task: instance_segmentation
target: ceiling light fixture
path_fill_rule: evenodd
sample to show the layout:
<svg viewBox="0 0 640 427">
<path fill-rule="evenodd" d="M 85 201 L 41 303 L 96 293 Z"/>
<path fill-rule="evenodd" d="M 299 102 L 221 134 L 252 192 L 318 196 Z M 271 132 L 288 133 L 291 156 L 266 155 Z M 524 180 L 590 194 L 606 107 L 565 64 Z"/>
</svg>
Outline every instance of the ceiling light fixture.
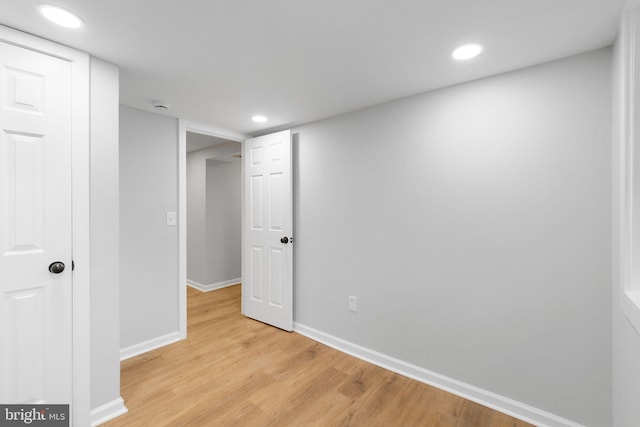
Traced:
<svg viewBox="0 0 640 427">
<path fill-rule="evenodd" d="M 452 57 L 457 60 L 468 60 L 476 57 L 482 54 L 483 50 L 483 46 L 479 44 L 468 44 L 459 47 L 455 49 L 452 53 Z"/>
<path fill-rule="evenodd" d="M 45 4 L 38 5 L 39 12 L 46 18 L 52 22 L 63 27 L 76 29 L 82 27 L 84 24 L 83 20 L 75 14 L 65 9 L 56 6 Z"/>
<path fill-rule="evenodd" d="M 268 118 L 262 115 L 255 115 L 251 117 L 253 121 L 259 123 L 264 123 L 268 121 Z"/>
</svg>

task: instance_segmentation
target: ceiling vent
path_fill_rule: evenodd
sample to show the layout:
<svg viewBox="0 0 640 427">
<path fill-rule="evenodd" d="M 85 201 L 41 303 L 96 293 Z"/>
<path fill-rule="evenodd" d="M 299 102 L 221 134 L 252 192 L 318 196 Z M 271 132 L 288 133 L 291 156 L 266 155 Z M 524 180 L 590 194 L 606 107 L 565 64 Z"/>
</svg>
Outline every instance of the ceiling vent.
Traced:
<svg viewBox="0 0 640 427">
<path fill-rule="evenodd" d="M 161 101 L 153 101 L 152 104 L 154 109 L 159 112 L 165 112 L 169 111 L 170 107 L 169 105 Z"/>
</svg>

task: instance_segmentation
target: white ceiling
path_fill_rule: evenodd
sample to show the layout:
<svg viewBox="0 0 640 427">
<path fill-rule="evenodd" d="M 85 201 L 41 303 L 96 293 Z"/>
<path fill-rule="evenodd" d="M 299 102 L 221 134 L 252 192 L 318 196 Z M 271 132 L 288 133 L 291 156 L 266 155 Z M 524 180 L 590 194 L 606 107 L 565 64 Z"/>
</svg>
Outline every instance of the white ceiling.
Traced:
<svg viewBox="0 0 640 427">
<path fill-rule="evenodd" d="M 0 0 L 0 23 L 77 48 L 119 65 L 121 70 L 121 103 L 153 112 L 151 100 L 160 100 L 170 105 L 169 115 L 248 134 L 311 121 L 406 96 L 544 62 L 610 45 L 615 40 L 618 16 L 625 0 L 322 0 L 192 0 L 170 1 L 144 0 L 55 0 L 51 2 L 77 12 L 87 25 L 79 31 L 58 28 L 41 18 L 34 7 L 40 0 Z M 472 41 L 484 43 L 485 54 L 467 63 L 457 63 L 450 58 L 451 50 L 459 44 Z M 253 123 L 249 118 L 257 112 L 268 116 L 270 121 L 264 124 Z"/>
</svg>

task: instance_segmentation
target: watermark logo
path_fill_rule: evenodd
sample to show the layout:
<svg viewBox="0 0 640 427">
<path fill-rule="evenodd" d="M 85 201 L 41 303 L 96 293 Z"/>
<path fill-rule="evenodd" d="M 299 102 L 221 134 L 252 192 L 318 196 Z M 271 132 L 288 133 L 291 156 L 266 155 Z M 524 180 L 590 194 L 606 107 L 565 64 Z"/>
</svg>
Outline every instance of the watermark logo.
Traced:
<svg viewBox="0 0 640 427">
<path fill-rule="evenodd" d="M 69 404 L 29 405 L 0 405 L 0 427 L 34 426 L 41 427 L 69 427 Z"/>
</svg>

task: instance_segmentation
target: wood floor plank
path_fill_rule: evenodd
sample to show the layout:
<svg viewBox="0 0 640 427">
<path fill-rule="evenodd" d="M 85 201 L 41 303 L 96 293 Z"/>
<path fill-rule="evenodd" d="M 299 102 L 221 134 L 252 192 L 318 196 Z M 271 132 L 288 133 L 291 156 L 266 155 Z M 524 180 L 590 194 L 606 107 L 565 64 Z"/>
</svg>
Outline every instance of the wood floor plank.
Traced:
<svg viewBox="0 0 640 427">
<path fill-rule="evenodd" d="M 206 293 L 188 288 L 188 339 L 124 361 L 121 367 L 121 393 L 129 410 L 126 414 L 103 425 L 107 427 L 169 426 L 173 427 L 246 426 L 251 427 L 278 426 L 337 426 L 527 427 L 531 425 L 506 415 L 352 357 L 295 333 L 288 333 L 242 316 L 240 312 L 240 285 Z"/>
</svg>

